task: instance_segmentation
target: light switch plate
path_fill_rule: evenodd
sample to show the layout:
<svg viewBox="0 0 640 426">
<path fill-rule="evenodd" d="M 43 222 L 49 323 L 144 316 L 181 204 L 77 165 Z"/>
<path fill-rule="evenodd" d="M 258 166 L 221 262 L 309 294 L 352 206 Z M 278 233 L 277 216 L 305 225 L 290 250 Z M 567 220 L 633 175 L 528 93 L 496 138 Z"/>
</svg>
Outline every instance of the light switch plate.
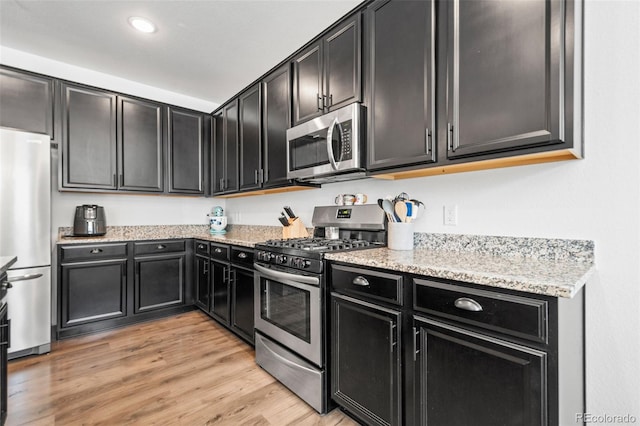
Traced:
<svg viewBox="0 0 640 426">
<path fill-rule="evenodd" d="M 457 205 L 445 205 L 443 210 L 444 220 L 444 225 L 451 226 L 456 226 L 458 221 L 458 210 Z"/>
</svg>

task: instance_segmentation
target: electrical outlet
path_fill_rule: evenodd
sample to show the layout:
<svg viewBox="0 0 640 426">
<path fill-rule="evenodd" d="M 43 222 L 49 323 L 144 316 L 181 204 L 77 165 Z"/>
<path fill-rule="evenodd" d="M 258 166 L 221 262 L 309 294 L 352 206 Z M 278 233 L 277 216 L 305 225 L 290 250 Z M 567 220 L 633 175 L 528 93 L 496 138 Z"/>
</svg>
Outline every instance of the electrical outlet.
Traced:
<svg viewBox="0 0 640 426">
<path fill-rule="evenodd" d="M 452 226 L 456 226 L 458 221 L 458 210 L 457 205 L 445 205 L 443 210 L 444 212 L 444 225 Z"/>
</svg>

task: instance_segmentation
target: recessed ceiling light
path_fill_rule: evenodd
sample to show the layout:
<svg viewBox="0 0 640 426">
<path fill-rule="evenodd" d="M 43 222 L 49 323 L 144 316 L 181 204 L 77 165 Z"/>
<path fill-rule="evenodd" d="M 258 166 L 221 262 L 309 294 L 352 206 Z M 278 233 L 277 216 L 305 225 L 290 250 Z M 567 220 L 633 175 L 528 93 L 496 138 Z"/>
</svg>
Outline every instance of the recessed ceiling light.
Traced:
<svg viewBox="0 0 640 426">
<path fill-rule="evenodd" d="M 129 17 L 128 21 L 131 26 L 137 30 L 144 33 L 152 33 L 156 31 L 156 26 L 149 20 L 145 18 L 139 17 Z"/>
</svg>

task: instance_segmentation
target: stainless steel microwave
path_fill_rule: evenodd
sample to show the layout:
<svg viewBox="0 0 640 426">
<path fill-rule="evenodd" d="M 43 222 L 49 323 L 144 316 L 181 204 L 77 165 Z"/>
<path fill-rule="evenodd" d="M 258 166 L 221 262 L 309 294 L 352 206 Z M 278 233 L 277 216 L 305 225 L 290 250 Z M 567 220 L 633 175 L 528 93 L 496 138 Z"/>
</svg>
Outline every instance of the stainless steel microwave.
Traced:
<svg viewBox="0 0 640 426">
<path fill-rule="evenodd" d="M 353 179 L 366 176 L 363 155 L 364 131 L 364 107 L 358 103 L 354 103 L 293 127 L 287 130 L 287 178 L 316 183 Z"/>
</svg>

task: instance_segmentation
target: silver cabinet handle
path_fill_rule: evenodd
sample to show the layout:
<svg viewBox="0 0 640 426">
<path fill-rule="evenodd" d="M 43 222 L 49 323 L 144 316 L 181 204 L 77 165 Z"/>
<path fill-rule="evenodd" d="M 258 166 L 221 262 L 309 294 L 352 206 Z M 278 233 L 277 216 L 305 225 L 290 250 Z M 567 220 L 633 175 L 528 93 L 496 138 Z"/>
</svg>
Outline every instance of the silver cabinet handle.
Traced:
<svg viewBox="0 0 640 426">
<path fill-rule="evenodd" d="M 89 253 L 93 254 L 97 254 L 102 252 L 104 250 L 97 248 L 95 248 L 89 251 L 91 252 Z"/>
<path fill-rule="evenodd" d="M 318 92 L 317 97 L 317 109 L 318 111 L 322 111 L 323 109 L 323 98 Z"/>
<path fill-rule="evenodd" d="M 199 244 L 198 247 L 200 249 L 204 249 L 205 247 L 205 245 L 201 244 Z"/>
<path fill-rule="evenodd" d="M 218 253 L 222 253 L 222 249 L 220 248 L 216 248 L 214 251 L 214 252 L 220 254 Z"/>
<path fill-rule="evenodd" d="M 355 285 L 366 287 L 370 286 L 370 284 L 367 279 L 361 276 L 358 276 L 353 279 L 352 283 Z"/>
<path fill-rule="evenodd" d="M 166 248 L 166 245 L 161 244 L 160 243 L 157 247 L 158 250 L 162 250 Z"/>
<path fill-rule="evenodd" d="M 242 259 L 246 259 L 247 258 L 247 254 L 245 252 L 241 252 L 238 254 L 238 258 Z"/>
<path fill-rule="evenodd" d="M 463 297 L 464 298 L 459 298 L 455 300 L 454 305 L 455 307 L 460 309 L 474 312 L 478 312 L 483 311 L 482 307 L 479 303 L 474 300 L 469 298 Z"/>
</svg>

